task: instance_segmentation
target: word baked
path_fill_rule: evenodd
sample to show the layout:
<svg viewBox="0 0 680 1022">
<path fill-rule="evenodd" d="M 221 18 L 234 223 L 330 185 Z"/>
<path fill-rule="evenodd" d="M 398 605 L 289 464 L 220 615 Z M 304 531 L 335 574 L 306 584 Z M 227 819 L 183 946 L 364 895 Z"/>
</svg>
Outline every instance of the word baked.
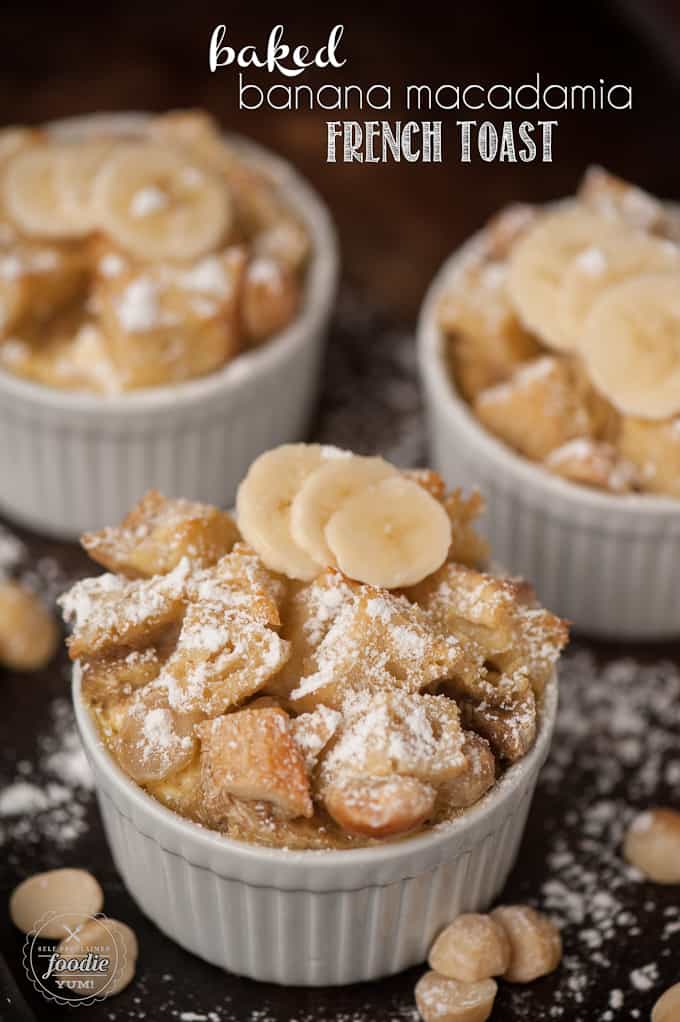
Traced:
<svg viewBox="0 0 680 1022">
<path fill-rule="evenodd" d="M 284 26 L 279 24 L 273 27 L 269 34 L 264 56 L 260 56 L 255 45 L 246 45 L 237 50 L 224 43 L 226 32 L 226 25 L 217 25 L 211 36 L 209 56 L 209 63 L 211 71 L 234 64 L 241 68 L 253 67 L 279 73 L 287 77 L 294 77 L 300 75 L 307 69 L 314 66 L 324 69 L 330 67 L 341 68 L 347 61 L 338 58 L 337 52 L 345 27 L 337 24 L 329 34 L 328 42 L 312 55 L 309 47 L 305 45 L 290 46 L 283 42 Z"/>
</svg>

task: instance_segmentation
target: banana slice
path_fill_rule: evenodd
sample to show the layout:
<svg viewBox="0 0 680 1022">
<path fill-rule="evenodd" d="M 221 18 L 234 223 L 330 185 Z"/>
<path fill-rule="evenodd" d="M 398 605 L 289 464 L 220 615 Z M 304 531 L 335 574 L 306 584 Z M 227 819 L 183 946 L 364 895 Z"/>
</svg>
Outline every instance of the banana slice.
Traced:
<svg viewBox="0 0 680 1022">
<path fill-rule="evenodd" d="M 560 351 L 571 351 L 575 346 L 574 338 L 565 333 L 557 311 L 560 289 L 566 269 L 576 256 L 591 246 L 597 246 L 620 234 L 620 228 L 588 210 L 572 204 L 542 217 L 517 244 L 510 257 L 507 284 L 507 292 L 523 325 L 538 336 L 548 346 Z"/>
<path fill-rule="evenodd" d="M 291 533 L 291 505 L 306 479 L 326 461 L 346 454 L 337 449 L 314 444 L 287 444 L 266 452 L 253 463 L 238 490 L 236 502 L 238 525 L 245 540 L 253 547 L 267 567 L 295 579 L 307 581 L 315 577 L 323 567 L 296 543 Z"/>
<path fill-rule="evenodd" d="M 341 570 L 351 578 L 377 587 L 392 589 L 416 584 L 439 568 L 445 562 L 451 542 L 451 524 L 444 507 L 416 482 L 398 476 L 385 479 L 364 489 L 346 501 L 330 519 L 325 531 L 326 540 Z"/>
<path fill-rule="evenodd" d="M 8 215 L 26 235 L 47 238 L 68 238 L 81 236 L 89 231 L 67 206 L 61 186 L 63 161 L 71 155 L 72 147 L 65 144 L 47 144 L 31 146 L 22 149 L 8 160 L 4 172 L 0 189 L 2 203 Z"/>
<path fill-rule="evenodd" d="M 680 271 L 672 273 L 644 275 L 628 279 L 608 289 L 593 307 L 585 322 L 581 340 L 581 352 L 594 385 L 623 413 L 654 420 L 661 420 L 680 413 Z"/>
<path fill-rule="evenodd" d="M 561 286 L 557 308 L 558 317 L 564 337 L 568 337 L 577 345 L 587 315 L 595 302 L 607 288 L 633 276 L 680 269 L 680 246 L 630 229 L 625 244 L 623 237 L 601 239 L 599 243 L 588 246 L 574 258 L 565 271 Z"/>
<path fill-rule="evenodd" d="M 332 515 L 343 506 L 344 502 L 367 487 L 381 480 L 398 474 L 397 469 L 380 457 L 351 456 L 331 461 L 318 468 L 306 479 L 291 506 L 290 522 L 293 539 L 315 562 L 324 566 L 335 565 L 335 558 L 326 541 L 325 528 Z"/>
<path fill-rule="evenodd" d="M 231 222 L 231 205 L 226 187 L 210 172 L 187 163 L 186 157 L 171 149 L 152 143 L 139 143 L 119 147 L 100 169 L 94 184 L 94 201 L 97 215 L 102 227 L 125 249 L 143 259 L 192 260 L 214 250 L 226 236 Z"/>
<path fill-rule="evenodd" d="M 93 185 L 98 172 L 113 150 L 113 141 L 93 140 L 63 147 L 56 169 L 56 184 L 64 209 L 83 234 L 94 231 L 99 224 L 93 199 Z"/>
</svg>

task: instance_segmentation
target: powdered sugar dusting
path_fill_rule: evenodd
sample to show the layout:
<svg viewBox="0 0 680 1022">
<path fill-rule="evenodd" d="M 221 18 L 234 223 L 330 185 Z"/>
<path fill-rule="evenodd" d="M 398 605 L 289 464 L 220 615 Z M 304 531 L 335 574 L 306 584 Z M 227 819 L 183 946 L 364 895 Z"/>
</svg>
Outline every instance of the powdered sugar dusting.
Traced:
<svg viewBox="0 0 680 1022">
<path fill-rule="evenodd" d="M 142 218 L 165 209 L 168 204 L 168 194 L 164 191 L 156 186 L 151 185 L 140 189 L 133 194 L 130 204 L 130 212 L 133 217 Z"/>
<path fill-rule="evenodd" d="M 140 276 L 129 283 L 120 296 L 116 305 L 116 313 L 123 329 L 132 333 L 149 331 L 158 325 L 160 318 L 160 308 L 158 290 L 158 286 L 149 276 Z"/>
<path fill-rule="evenodd" d="M 51 705 L 51 725 L 48 733 L 38 734 L 35 760 L 21 760 L 14 764 L 14 775 L 5 779 L 0 796 L 0 848 L 5 847 L 11 860 L 21 863 L 31 846 L 40 846 L 44 864 L 63 865 L 63 856 L 87 830 L 87 813 L 92 799 L 93 779 L 76 730 L 70 705 L 65 698 L 57 698 Z"/>
<path fill-rule="evenodd" d="M 672 889 L 644 883 L 642 876 L 623 859 L 621 849 L 625 831 L 640 810 L 654 804 L 674 804 L 674 793 L 667 781 L 668 765 L 676 761 L 679 737 L 680 671 L 672 662 L 641 664 L 631 659 L 616 659 L 600 670 L 593 655 L 577 648 L 563 659 L 560 675 L 560 710 L 551 755 L 541 777 L 534 814 L 541 815 L 546 847 L 531 849 L 535 856 L 545 856 L 548 874 L 537 891 L 532 876 L 513 886 L 512 898 L 526 898 L 550 914 L 561 927 L 566 952 L 561 969 L 550 981 L 550 996 L 537 1005 L 528 990 L 511 989 L 507 1002 L 520 1018 L 522 1010 L 533 1020 L 563 1019 L 569 1022 L 611 1021 L 648 1016 L 653 1002 L 673 979 L 673 964 L 680 925 L 680 906 Z M 664 914 L 667 925 L 651 928 L 649 920 Z M 596 1010 L 600 990 L 610 991 Z M 578 786 L 568 779 L 577 770 Z"/>
<path fill-rule="evenodd" d="M 580 253 L 575 260 L 578 269 L 590 276 L 596 277 L 604 273 L 607 267 L 607 260 L 602 250 L 595 246 L 591 246 Z"/>
</svg>

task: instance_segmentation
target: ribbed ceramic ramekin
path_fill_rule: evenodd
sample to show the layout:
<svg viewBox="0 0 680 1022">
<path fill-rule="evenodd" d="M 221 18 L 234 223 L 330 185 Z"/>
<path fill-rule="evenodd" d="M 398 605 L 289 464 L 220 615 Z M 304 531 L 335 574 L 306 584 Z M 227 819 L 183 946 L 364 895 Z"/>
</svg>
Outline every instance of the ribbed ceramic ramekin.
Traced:
<svg viewBox="0 0 680 1022">
<path fill-rule="evenodd" d="M 93 769 L 100 809 L 115 864 L 135 901 L 166 935 L 207 961 L 243 976 L 289 985 L 338 985 L 379 978 L 423 961 L 436 934 L 460 912 L 486 908 L 497 897 L 516 858 L 537 777 L 548 752 L 557 706 L 557 680 L 553 677 L 547 688 L 535 745 L 480 802 L 456 820 L 417 837 L 381 847 L 333 852 L 271 850 L 229 839 L 186 820 L 162 806 L 129 779 L 111 758 L 81 697 L 77 668 L 73 684 L 76 716 L 85 751 Z"/>
<path fill-rule="evenodd" d="M 487 510 L 481 526 L 489 537 L 494 558 L 512 573 L 530 579 L 544 605 L 572 622 L 577 630 L 596 636 L 625 639 L 667 639 L 680 637 L 680 501 L 649 495 L 611 495 L 565 481 L 509 449 L 480 424 L 465 401 L 457 392 L 444 359 L 445 340 L 436 318 L 440 299 L 461 261 L 479 240 L 478 235 L 446 261 L 432 283 L 421 309 L 418 327 L 419 368 L 424 388 L 432 463 L 450 485 L 477 486 L 485 497 Z"/>
<path fill-rule="evenodd" d="M 313 251 L 307 274 L 303 308 L 291 325 L 275 338 L 211 375 L 183 383 L 110 397 L 58 391 L 0 371 L 0 510 L 20 522 L 49 535 L 71 537 L 120 519 L 148 487 L 155 487 L 169 496 L 181 496 L 227 506 L 251 462 L 267 448 L 302 437 L 315 402 L 323 344 L 335 296 L 338 271 L 338 249 L 334 230 L 327 208 L 290 165 L 252 143 L 234 137 L 230 140 L 253 162 L 265 167 L 309 229 Z M 95 115 L 51 125 L 56 134 L 85 134 L 97 128 L 129 133 L 141 130 L 146 115 Z"/>
</svg>

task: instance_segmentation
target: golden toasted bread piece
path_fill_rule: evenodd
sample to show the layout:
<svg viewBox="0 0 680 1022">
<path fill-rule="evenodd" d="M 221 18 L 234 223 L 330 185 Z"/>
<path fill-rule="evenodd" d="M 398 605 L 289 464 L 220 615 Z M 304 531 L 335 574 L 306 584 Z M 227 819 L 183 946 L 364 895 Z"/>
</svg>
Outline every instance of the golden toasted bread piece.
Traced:
<svg viewBox="0 0 680 1022">
<path fill-rule="evenodd" d="M 434 786 L 452 779 L 465 770 L 464 740 L 457 703 L 445 695 L 434 696 L 391 691 L 352 693 L 343 706 L 344 721 L 330 750 L 323 755 L 321 769 L 321 786 L 330 786 L 349 775 L 362 775 L 374 777 L 413 776 Z"/>
<path fill-rule="evenodd" d="M 19 336 L 13 335 L 0 343 L 0 365 L 15 374 L 50 387 L 74 390 L 90 390 L 111 395 L 119 393 L 122 388 L 122 382 L 108 355 L 103 335 L 86 314 L 70 305 L 40 326 L 29 328 Z"/>
<path fill-rule="evenodd" d="M 209 826 L 216 826 L 232 838 L 271 847 L 293 850 L 323 850 L 355 847 L 372 843 L 367 838 L 362 839 L 344 832 L 327 814 L 321 807 L 316 807 L 312 817 L 283 818 L 271 803 L 262 801 L 251 802 L 232 797 L 227 800 L 218 817 L 213 817 L 203 809 L 202 822 Z"/>
<path fill-rule="evenodd" d="M 176 149 L 190 156 L 191 160 L 222 176 L 227 175 L 238 162 L 234 149 L 225 142 L 219 124 L 212 115 L 201 109 L 180 109 L 167 112 L 152 119 L 149 123 L 147 131 L 151 140 Z"/>
<path fill-rule="evenodd" d="M 293 737 L 304 758 L 307 771 L 311 775 L 324 751 L 340 726 L 343 717 L 340 713 L 321 704 L 316 707 L 312 712 L 303 713 L 296 717 L 291 718 L 290 724 Z M 253 704 L 249 704 L 249 708 L 255 708 Z"/>
<path fill-rule="evenodd" d="M 163 264 L 145 265 L 141 270 L 127 269 L 117 275 L 97 278 L 93 292 L 93 302 L 107 338 L 111 358 L 124 379 L 126 387 L 133 388 L 175 383 L 214 371 L 237 354 L 241 346 L 239 302 L 246 259 L 244 249 L 235 246 L 186 266 Z"/>
<path fill-rule="evenodd" d="M 286 582 L 283 577 L 269 570 L 254 551 L 244 543 L 237 542 L 229 553 L 220 558 L 214 567 L 194 575 L 188 587 L 189 598 L 196 602 L 206 601 L 222 603 L 227 611 L 237 610 L 244 612 L 262 623 L 278 628 L 281 623 L 280 611 L 286 592 Z"/>
<path fill-rule="evenodd" d="M 261 690 L 267 682 L 285 663 L 289 655 L 289 644 L 280 638 L 278 634 L 252 615 L 228 607 L 222 602 L 204 600 L 187 605 L 177 644 L 157 682 L 167 688 L 170 705 L 182 712 L 203 712 L 205 716 L 214 717 L 241 703 Z"/>
<path fill-rule="evenodd" d="M 356 597 L 357 586 L 336 570 L 328 569 L 310 583 L 289 582 L 288 594 L 283 606 L 281 635 L 291 645 L 291 657 L 281 670 L 268 682 L 267 691 L 286 699 L 304 674 L 305 666 L 320 645 L 342 609 L 353 604 Z"/>
<path fill-rule="evenodd" d="M 579 187 L 577 196 L 589 209 L 612 220 L 653 233 L 664 234 L 665 213 L 663 203 L 640 188 L 596 165 L 588 167 Z"/>
<path fill-rule="evenodd" d="M 589 418 L 592 438 L 599 442 L 616 444 L 619 435 L 622 415 L 593 385 L 584 361 L 581 357 L 573 354 L 564 357 L 578 402 L 585 407 Z"/>
<path fill-rule="evenodd" d="M 452 541 L 448 559 L 472 567 L 480 568 L 487 563 L 490 552 L 489 544 L 475 529 L 476 519 L 484 512 L 484 501 L 479 491 L 474 491 L 466 497 L 460 489 L 456 489 L 446 495 L 443 502 L 450 519 L 452 528 Z"/>
<path fill-rule="evenodd" d="M 510 580 L 520 587 L 519 591 L 526 599 L 519 598 L 516 610 L 512 643 L 509 649 L 490 656 L 490 663 L 505 677 L 526 676 L 536 696 L 541 696 L 549 679 L 553 673 L 558 659 L 569 639 L 569 624 L 536 603 L 531 589 L 523 591 L 521 580 Z"/>
<path fill-rule="evenodd" d="M 252 346 L 257 346 L 282 329 L 294 318 L 300 305 L 301 295 L 301 285 L 295 272 L 282 263 L 274 259 L 262 256 L 256 258 L 249 263 L 245 272 L 243 283 L 241 314 L 248 344 Z"/>
<path fill-rule="evenodd" d="M 483 390 L 507 379 L 518 365 L 535 356 L 539 350 L 538 342 L 521 324 L 507 295 L 505 287 L 507 269 L 503 261 L 487 245 L 479 245 L 470 252 L 448 284 L 439 306 L 439 323 L 447 338 L 446 355 L 463 397 L 471 401 Z M 498 251 L 507 246 L 507 240 L 502 243 L 500 227 L 496 233 Z"/>
<path fill-rule="evenodd" d="M 290 694 L 291 704 L 298 712 L 309 710 L 322 703 L 335 709 L 341 708 L 349 692 L 353 690 L 400 689 L 407 692 L 419 692 L 441 679 L 477 671 L 479 666 L 455 636 L 438 633 L 425 613 L 402 597 L 368 586 L 359 586 L 352 601 L 337 613 L 330 628 L 312 654 L 304 660 L 299 684 Z"/>
<path fill-rule="evenodd" d="M 461 716 L 465 726 L 475 731 L 487 740 L 495 755 L 503 760 L 514 762 L 524 756 L 534 743 L 537 725 L 536 701 L 532 689 L 528 688 L 510 705 L 491 706 L 488 702 L 461 698 L 460 703 Z"/>
<path fill-rule="evenodd" d="M 423 610 L 442 633 L 462 635 L 480 646 L 486 655 L 504 651 L 511 645 L 514 633 L 514 621 L 517 604 L 517 584 L 513 580 L 496 577 L 456 563 L 448 562 L 426 579 L 405 591 L 407 596 Z"/>
<path fill-rule="evenodd" d="M 433 470 L 426 468 L 418 468 L 414 469 L 406 469 L 402 471 L 402 475 L 409 479 L 416 482 L 424 488 L 431 496 L 440 501 L 444 500 L 446 493 L 446 485 L 445 481 L 441 475 Z"/>
<path fill-rule="evenodd" d="M 135 690 L 144 686 L 158 676 L 163 664 L 163 660 L 154 646 L 139 650 L 134 649 L 117 651 L 116 656 L 86 657 L 81 660 L 82 689 L 87 698 L 94 702 L 105 704 L 109 701 L 130 695 Z"/>
<path fill-rule="evenodd" d="M 620 449 L 623 456 L 637 466 L 641 488 L 646 491 L 680 498 L 680 419 L 656 422 L 625 416 L 622 420 L 620 440 Z"/>
<path fill-rule="evenodd" d="M 87 274 L 86 258 L 82 246 L 77 244 L 49 244 L 15 239 L 0 247 L 0 338 L 5 338 L 17 333 L 31 332 L 76 300 L 85 287 Z"/>
<path fill-rule="evenodd" d="M 83 534 L 81 543 L 91 558 L 112 571 L 121 573 L 131 578 L 140 578 L 169 573 L 185 556 L 194 563 L 207 566 L 213 564 L 230 551 L 240 536 L 233 517 L 213 506 L 182 499 L 168 499 L 155 490 L 149 490 L 118 526 L 105 528 L 97 532 Z"/>
<path fill-rule="evenodd" d="M 507 258 L 515 245 L 534 223 L 541 214 L 541 208 L 524 203 L 511 203 L 490 218 L 486 227 L 483 245 L 487 259 L 494 261 L 501 261 Z"/>
<path fill-rule="evenodd" d="M 462 772 L 438 786 L 437 794 L 436 819 L 448 819 L 456 812 L 474 804 L 494 785 L 496 777 L 496 761 L 488 742 L 473 731 L 464 731 L 463 751 L 465 758 L 465 766 Z"/>
<path fill-rule="evenodd" d="M 203 800 L 199 757 L 196 754 L 187 766 L 163 779 L 156 781 L 148 781 L 144 786 L 146 790 L 168 808 L 184 817 L 201 823 L 202 800 Z"/>
<path fill-rule="evenodd" d="M 587 438 L 578 438 L 567 443 L 551 452 L 544 461 L 545 467 L 561 477 L 583 485 L 615 493 L 629 493 L 638 487 L 639 475 L 637 468 L 632 462 L 622 456 L 614 445 L 607 443 L 600 443 Z"/>
<path fill-rule="evenodd" d="M 125 650 L 148 648 L 163 640 L 168 630 L 179 622 L 183 613 L 188 562 L 182 562 L 168 575 L 139 580 L 129 580 L 116 575 L 107 574 L 77 582 L 59 601 L 66 620 L 73 624 L 74 630 L 68 642 L 71 659 L 116 655 Z"/>
<path fill-rule="evenodd" d="M 112 740 L 112 747 L 120 766 L 136 781 L 143 784 L 162 780 L 187 767 L 194 757 L 198 746 L 193 727 L 202 719 L 201 714 L 179 714 L 167 705 L 167 694 L 163 689 L 149 685 L 136 692 L 127 705 L 118 726 L 116 735 Z"/>
<path fill-rule="evenodd" d="M 503 705 L 507 700 L 509 689 L 511 702 L 516 700 L 530 684 L 537 694 L 542 691 L 568 638 L 568 627 L 566 623 L 536 604 L 533 590 L 523 580 L 489 575 L 458 564 L 447 563 L 436 573 L 407 591 L 407 596 L 423 609 L 440 631 L 466 637 L 473 648 L 477 648 L 491 670 L 487 673 L 462 675 L 447 681 L 457 694 L 467 694 L 478 700 L 488 699 L 493 705 Z M 494 670 L 502 672 L 500 681 L 494 677 Z"/>
<path fill-rule="evenodd" d="M 574 384 L 573 372 L 565 359 L 554 356 L 544 356 L 520 366 L 506 382 L 484 390 L 477 395 L 473 402 L 474 411 L 482 424 L 511 447 L 533 460 L 541 460 L 554 449 L 575 438 L 592 436 L 594 431 L 593 415 Z"/>
<path fill-rule="evenodd" d="M 291 732 L 288 718 L 284 710 L 263 708 L 259 710 L 244 710 L 206 722 L 197 728 L 201 741 L 201 771 L 206 812 L 219 816 L 228 810 L 231 797 L 247 801 L 263 801 L 272 804 L 282 818 L 312 817 L 313 809 L 309 782 L 303 758 Z"/>
</svg>

